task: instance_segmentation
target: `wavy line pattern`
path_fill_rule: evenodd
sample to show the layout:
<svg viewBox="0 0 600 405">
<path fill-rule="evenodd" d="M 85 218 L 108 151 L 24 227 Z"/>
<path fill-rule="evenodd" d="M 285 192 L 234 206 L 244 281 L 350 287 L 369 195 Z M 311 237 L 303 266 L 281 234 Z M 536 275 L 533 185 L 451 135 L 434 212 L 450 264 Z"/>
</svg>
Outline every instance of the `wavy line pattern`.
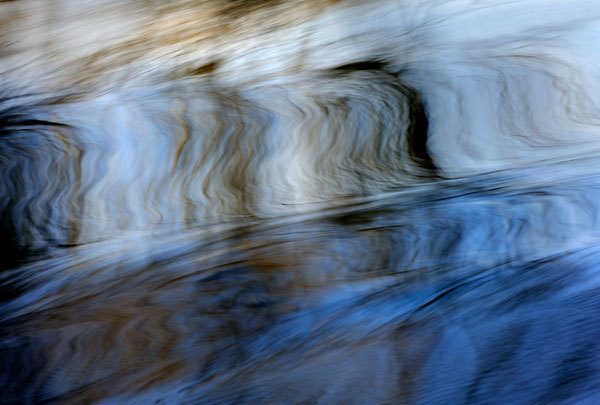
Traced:
<svg viewBox="0 0 600 405">
<path fill-rule="evenodd" d="M 599 6 L 593 0 L 469 1 L 238 1 L 228 0 L 156 2 L 123 1 L 19 0 L 0 4 L 0 403 L 199 403 L 206 404 L 271 403 L 413 403 L 417 404 L 544 403 L 582 404 L 599 402 L 599 288 L 600 110 Z"/>
</svg>

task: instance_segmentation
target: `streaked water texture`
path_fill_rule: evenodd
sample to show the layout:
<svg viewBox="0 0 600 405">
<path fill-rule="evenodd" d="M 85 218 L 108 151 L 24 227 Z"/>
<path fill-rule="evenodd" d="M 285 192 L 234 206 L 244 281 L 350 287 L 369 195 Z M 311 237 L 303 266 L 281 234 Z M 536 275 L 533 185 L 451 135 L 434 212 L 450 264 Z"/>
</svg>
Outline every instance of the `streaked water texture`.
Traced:
<svg viewBox="0 0 600 405">
<path fill-rule="evenodd" d="M 80 404 L 600 404 L 600 16 L 597 0 L 466 1 L 460 0 L 299 1 L 267 0 L 148 1 L 0 0 L 0 404 Z"/>
</svg>

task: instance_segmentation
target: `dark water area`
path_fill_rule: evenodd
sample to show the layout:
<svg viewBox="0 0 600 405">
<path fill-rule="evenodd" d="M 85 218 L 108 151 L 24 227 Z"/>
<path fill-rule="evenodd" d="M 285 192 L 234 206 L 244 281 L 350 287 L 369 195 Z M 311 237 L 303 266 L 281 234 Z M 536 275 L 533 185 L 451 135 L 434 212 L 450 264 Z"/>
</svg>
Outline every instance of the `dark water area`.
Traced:
<svg viewBox="0 0 600 405">
<path fill-rule="evenodd" d="M 175 1 L 168 4 L 137 1 L 0 1 L 0 404 L 600 404 L 600 51 L 600 6 L 593 1 L 296 1 Z"/>
</svg>

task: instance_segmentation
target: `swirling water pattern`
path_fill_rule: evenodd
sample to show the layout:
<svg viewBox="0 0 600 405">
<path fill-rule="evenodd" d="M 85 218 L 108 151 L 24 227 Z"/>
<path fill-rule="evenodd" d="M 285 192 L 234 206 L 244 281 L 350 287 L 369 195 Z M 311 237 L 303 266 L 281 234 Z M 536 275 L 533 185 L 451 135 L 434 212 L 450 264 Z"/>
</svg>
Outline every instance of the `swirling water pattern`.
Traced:
<svg viewBox="0 0 600 405">
<path fill-rule="evenodd" d="M 128 403 L 235 404 L 239 403 L 592 404 L 600 402 L 600 303 L 599 232 L 600 164 L 600 5 L 591 0 L 473 1 L 452 0 L 302 1 L 133 1 L 20 0 L 0 2 L 0 403 Z"/>
</svg>

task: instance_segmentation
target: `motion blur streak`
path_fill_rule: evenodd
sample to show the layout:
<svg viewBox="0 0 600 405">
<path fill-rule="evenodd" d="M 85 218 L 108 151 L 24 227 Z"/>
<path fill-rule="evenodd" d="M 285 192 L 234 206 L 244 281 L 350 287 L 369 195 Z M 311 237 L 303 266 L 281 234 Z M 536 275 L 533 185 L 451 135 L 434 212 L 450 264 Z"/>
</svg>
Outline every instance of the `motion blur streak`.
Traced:
<svg viewBox="0 0 600 405">
<path fill-rule="evenodd" d="M 145 0 L 0 0 L 0 404 L 88 404 L 600 404 L 600 6 L 598 0 L 347 0 L 159 1 Z"/>
</svg>

